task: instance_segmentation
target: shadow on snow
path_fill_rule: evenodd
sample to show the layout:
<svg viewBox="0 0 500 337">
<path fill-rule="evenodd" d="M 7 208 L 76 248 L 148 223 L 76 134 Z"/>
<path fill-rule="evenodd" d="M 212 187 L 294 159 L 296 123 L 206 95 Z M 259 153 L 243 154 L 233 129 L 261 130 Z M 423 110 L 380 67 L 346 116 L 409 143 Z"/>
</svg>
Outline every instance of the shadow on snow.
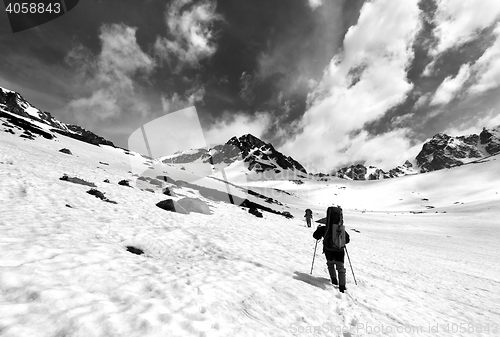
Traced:
<svg viewBox="0 0 500 337">
<path fill-rule="evenodd" d="M 330 286 L 330 281 L 328 278 L 320 277 L 316 277 L 309 274 L 304 273 L 296 271 L 294 274 L 293 278 L 309 284 L 325 290 L 326 288 Z"/>
</svg>

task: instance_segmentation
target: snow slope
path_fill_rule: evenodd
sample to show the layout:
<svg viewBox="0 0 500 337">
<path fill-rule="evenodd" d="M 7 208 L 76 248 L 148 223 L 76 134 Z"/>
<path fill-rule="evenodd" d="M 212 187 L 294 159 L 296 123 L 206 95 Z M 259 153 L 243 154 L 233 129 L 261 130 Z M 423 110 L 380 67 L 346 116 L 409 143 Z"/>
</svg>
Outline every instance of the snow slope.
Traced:
<svg viewBox="0 0 500 337">
<path fill-rule="evenodd" d="M 40 137 L 30 141 L 5 132 L 0 125 L 0 248 L 0 337 L 27 336 L 297 336 L 496 336 L 500 327 L 500 272 L 498 242 L 500 238 L 500 184 L 498 174 L 500 159 L 492 157 L 486 162 L 414 176 L 373 182 L 340 181 L 295 183 L 290 181 L 258 182 L 247 183 L 263 192 L 272 193 L 298 217 L 291 219 L 265 212 L 263 218 L 256 218 L 240 207 L 204 199 L 191 189 L 176 189 L 177 197 L 192 196 L 205 200 L 211 207 L 213 215 L 169 213 L 154 206 L 166 196 L 116 184 L 123 179 L 132 179 L 130 159 L 141 165 L 145 159 L 108 146 L 93 146 L 60 135 L 56 141 Z M 357 286 L 347 262 L 347 293 L 341 294 L 329 284 L 324 257 L 318 244 L 313 271 L 310 275 L 315 242 L 302 217 L 305 205 L 314 209 L 316 221 L 331 201 L 344 206 L 346 224 L 352 240 L 348 247 Z M 89 187 L 58 180 L 64 173 L 93 182 L 116 204 L 106 203 L 86 193 Z M 143 249 L 146 255 L 135 255 L 125 251 L 128 244 Z M 57 152 L 63 147 L 72 150 L 72 156 Z"/>
<path fill-rule="evenodd" d="M 460 167 L 391 179 L 372 181 L 348 181 L 337 178 L 332 178 L 326 183 L 305 180 L 303 184 L 298 185 L 290 181 L 249 182 L 245 185 L 267 195 L 273 195 L 272 189 L 282 189 L 300 196 L 302 201 L 318 205 L 340 204 L 344 209 L 351 210 L 376 211 L 395 211 L 416 212 L 428 210 L 437 211 L 451 211 L 460 208 L 456 205 L 481 203 L 495 200 L 500 201 L 500 156 L 493 156 L 481 160 L 479 163 L 471 163 Z M 288 198 L 287 203 L 294 203 L 293 199 Z"/>
</svg>

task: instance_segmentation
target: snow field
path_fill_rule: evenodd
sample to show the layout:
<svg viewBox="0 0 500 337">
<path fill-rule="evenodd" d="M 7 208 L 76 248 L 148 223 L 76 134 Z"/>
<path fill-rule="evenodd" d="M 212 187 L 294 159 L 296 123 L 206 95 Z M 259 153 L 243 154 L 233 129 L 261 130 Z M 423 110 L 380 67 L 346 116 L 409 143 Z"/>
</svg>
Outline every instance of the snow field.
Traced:
<svg viewBox="0 0 500 337">
<path fill-rule="evenodd" d="M 441 192 L 438 182 L 446 180 L 452 170 L 421 176 L 436 177 L 431 183 L 413 183 L 409 177 L 366 186 L 366 194 L 359 184 L 351 192 L 339 194 L 340 205 L 357 205 L 358 201 L 367 207 L 345 207 L 345 221 L 351 240 L 348 249 L 358 286 L 354 281 L 346 255 L 347 293 L 341 294 L 330 284 L 320 241 L 317 251 L 312 276 L 310 272 L 315 244 L 312 234 L 315 228 L 306 228 L 302 217 L 304 206 L 309 205 L 319 216 L 325 209 L 322 199 L 331 196 L 333 189 L 343 191 L 329 182 L 329 188 L 311 184 L 296 185 L 290 182 L 260 182 L 260 192 L 273 186 L 298 195 L 283 195 L 281 200 L 297 218 L 289 219 L 265 212 L 263 218 L 257 218 L 237 206 L 205 200 L 211 207 L 213 215 L 169 213 L 154 206 L 168 196 L 117 185 L 119 180 L 132 178 L 129 161 L 145 162 L 145 158 L 126 155 L 119 149 L 97 147 L 60 136 L 57 142 L 40 138 L 30 141 L 0 132 L 0 203 L 2 210 L 0 221 L 0 336 L 367 336 L 492 336 L 500 311 L 497 296 L 500 290 L 498 198 L 494 195 L 498 160 L 476 165 L 474 175 L 464 165 L 461 180 L 470 182 L 445 186 L 452 195 Z M 93 182 L 117 205 L 106 203 L 86 193 L 89 187 L 58 180 L 65 173 Z M 400 193 L 404 198 L 420 192 L 436 209 L 416 208 L 422 201 L 398 204 L 392 193 Z M 200 197 L 195 190 L 174 189 L 178 196 Z M 146 252 L 139 256 L 126 251 L 126 246 L 134 246 Z M 62 147 L 70 148 L 73 157 L 57 152 Z M 407 211 L 418 209 L 429 212 L 413 215 Z M 469 328 L 466 332 L 453 331 L 458 327 Z M 346 192 L 354 185 L 346 181 Z"/>
</svg>

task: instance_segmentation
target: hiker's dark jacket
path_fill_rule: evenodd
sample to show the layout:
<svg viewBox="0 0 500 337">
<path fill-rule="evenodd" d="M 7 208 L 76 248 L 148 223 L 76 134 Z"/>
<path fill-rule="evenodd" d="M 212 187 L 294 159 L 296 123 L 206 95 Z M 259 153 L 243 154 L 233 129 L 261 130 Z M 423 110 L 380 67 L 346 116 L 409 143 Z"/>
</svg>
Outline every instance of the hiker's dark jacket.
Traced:
<svg viewBox="0 0 500 337">
<path fill-rule="evenodd" d="M 317 240 L 318 240 L 324 237 L 326 233 L 326 226 L 322 226 L 320 225 L 313 234 L 313 237 Z M 334 250 L 343 251 L 343 249 L 336 249 L 332 247 L 325 247 L 325 241 L 323 242 L 324 248 L 323 246 L 323 251 L 327 250 L 330 251 Z M 346 244 L 350 242 L 350 237 L 348 233 L 346 231 L 345 234 L 345 238 Z"/>
</svg>

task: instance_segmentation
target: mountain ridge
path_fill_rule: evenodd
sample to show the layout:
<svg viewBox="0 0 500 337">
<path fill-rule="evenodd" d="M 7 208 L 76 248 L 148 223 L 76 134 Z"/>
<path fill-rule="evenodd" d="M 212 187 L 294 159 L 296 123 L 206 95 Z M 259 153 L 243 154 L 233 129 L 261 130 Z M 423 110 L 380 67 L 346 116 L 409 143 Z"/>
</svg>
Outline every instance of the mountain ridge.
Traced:
<svg viewBox="0 0 500 337">
<path fill-rule="evenodd" d="M 107 145 L 115 147 L 112 142 L 80 126 L 61 122 L 52 116 L 50 112 L 43 111 L 35 107 L 25 99 L 17 92 L 1 87 L 0 88 L 0 109 L 13 115 L 32 120 L 42 124 L 30 126 L 27 126 L 25 121 L 13 116 L 4 116 L 19 127 L 24 128 L 28 131 L 38 133 L 48 138 L 47 132 L 52 133 L 50 137 L 55 139 L 56 135 L 53 133 L 56 133 L 85 142 L 95 145 Z M 39 128 L 43 125 L 47 127 Z"/>
</svg>

